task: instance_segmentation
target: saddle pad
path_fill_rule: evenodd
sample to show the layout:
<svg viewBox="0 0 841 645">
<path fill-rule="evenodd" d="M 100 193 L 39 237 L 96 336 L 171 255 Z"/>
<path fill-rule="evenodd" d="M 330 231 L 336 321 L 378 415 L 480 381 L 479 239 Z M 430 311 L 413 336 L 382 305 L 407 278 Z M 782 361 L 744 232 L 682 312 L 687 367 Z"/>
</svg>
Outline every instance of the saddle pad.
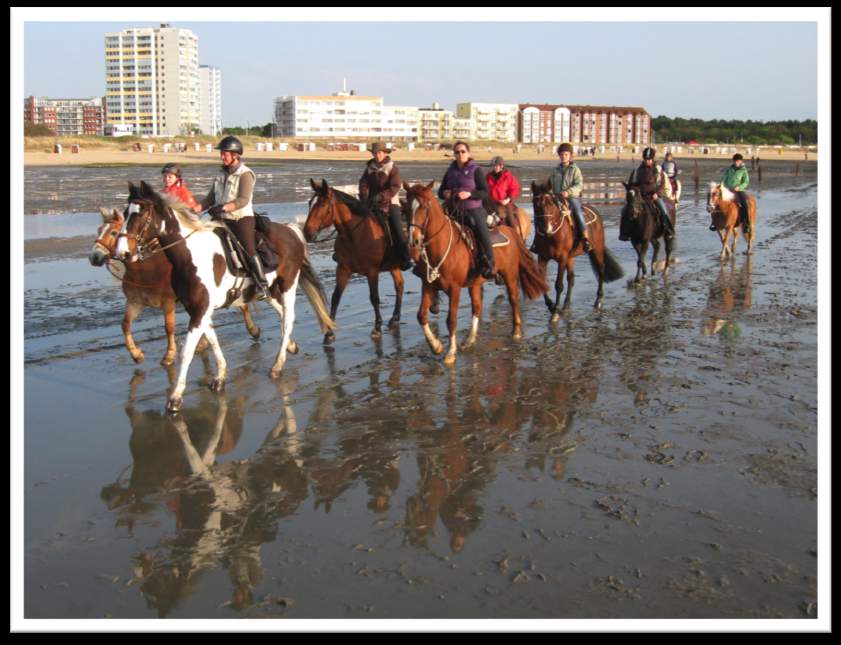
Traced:
<svg viewBox="0 0 841 645">
<path fill-rule="evenodd" d="M 597 219 L 597 216 L 593 210 L 589 207 L 585 205 L 582 208 L 584 216 L 585 225 L 589 226 L 591 224 Z M 561 212 L 562 218 L 568 218 L 572 223 L 572 212 L 570 208 L 562 208 Z"/>
<path fill-rule="evenodd" d="M 489 231 L 490 235 L 491 242 L 493 247 L 507 246 L 510 242 L 509 238 L 504 235 L 498 228 L 494 228 Z"/>
<path fill-rule="evenodd" d="M 238 277 L 251 275 L 245 267 L 247 266 L 239 250 L 240 246 L 237 241 L 232 240 L 233 236 L 226 226 L 221 226 L 214 229 L 214 233 L 220 238 L 225 254 L 225 258 L 228 269 L 233 275 Z"/>
</svg>

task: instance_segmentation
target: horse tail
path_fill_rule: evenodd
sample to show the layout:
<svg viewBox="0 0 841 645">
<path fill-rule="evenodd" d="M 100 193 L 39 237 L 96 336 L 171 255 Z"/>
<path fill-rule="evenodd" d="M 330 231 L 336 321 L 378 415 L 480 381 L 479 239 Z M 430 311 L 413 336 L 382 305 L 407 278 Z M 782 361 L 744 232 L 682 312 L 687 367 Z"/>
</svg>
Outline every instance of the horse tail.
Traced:
<svg viewBox="0 0 841 645">
<path fill-rule="evenodd" d="M 535 299 L 550 290 L 534 259 L 526 247 L 524 242 L 516 233 L 513 237 L 517 244 L 519 255 L 518 259 L 519 269 L 518 273 L 520 285 L 523 291 L 528 299 Z"/>
<path fill-rule="evenodd" d="M 301 267 L 300 276 L 300 283 L 308 299 L 316 314 L 322 333 L 335 329 L 336 325 L 329 314 L 325 291 L 319 279 L 308 258 L 305 258 Z"/>
<path fill-rule="evenodd" d="M 603 253 L 604 255 L 604 278 L 605 282 L 611 282 L 619 279 L 624 276 L 624 272 L 620 264 L 614 255 L 609 250 L 605 245 Z M 588 258 L 592 269 L 597 278 L 599 277 L 599 267 L 598 262 L 595 257 L 595 252 L 588 253 Z"/>
</svg>

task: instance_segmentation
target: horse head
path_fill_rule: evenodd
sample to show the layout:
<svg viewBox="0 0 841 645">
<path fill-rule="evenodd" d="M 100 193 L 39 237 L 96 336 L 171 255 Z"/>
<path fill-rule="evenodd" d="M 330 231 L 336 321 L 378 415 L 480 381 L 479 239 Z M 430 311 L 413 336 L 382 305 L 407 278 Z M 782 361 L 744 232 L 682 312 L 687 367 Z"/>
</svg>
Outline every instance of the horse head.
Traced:
<svg viewBox="0 0 841 645">
<path fill-rule="evenodd" d="M 438 203 L 433 193 L 434 181 L 426 185 L 420 183 L 410 186 L 407 182 L 403 182 L 403 187 L 406 192 L 406 199 L 403 206 L 405 216 L 409 223 L 409 238 L 408 243 L 412 260 L 418 262 L 420 249 L 423 245 L 426 232 L 426 227 L 434 204 Z M 418 214 L 422 209 L 423 215 Z"/>
<path fill-rule="evenodd" d="M 109 210 L 104 208 L 99 208 L 103 219 L 103 224 L 97 229 L 97 237 L 92 250 L 89 256 L 90 263 L 94 266 L 101 266 L 107 262 L 115 254 L 119 232 L 123 225 L 123 218 L 121 213 L 116 209 Z"/>
<path fill-rule="evenodd" d="M 158 193 L 149 185 L 145 182 L 141 181 L 139 188 L 129 181 L 129 193 L 128 204 L 124 213 L 124 221 L 119 234 L 114 257 L 124 261 L 135 261 L 139 259 L 155 240 L 167 230 L 171 229 L 173 219 L 167 205 Z"/>
<path fill-rule="evenodd" d="M 621 182 L 626 191 L 626 200 L 625 205 L 623 208 L 623 213 L 627 213 L 628 216 L 635 219 L 639 217 L 644 207 L 644 201 L 640 192 L 636 184 Z"/>
<path fill-rule="evenodd" d="M 554 221 L 556 226 L 560 221 L 561 207 L 552 191 L 551 180 L 547 180 L 544 184 L 538 184 L 533 181 L 531 186 L 533 198 L 533 203 L 535 218 L 537 222 L 537 231 L 543 235 L 549 234 L 553 225 Z"/>
<path fill-rule="evenodd" d="M 303 231 L 305 238 L 308 242 L 313 242 L 320 231 L 334 224 L 334 218 L 335 196 L 324 178 L 319 186 L 311 177 L 310 181 L 313 191 L 313 195 L 310 199 L 308 212 Z"/>
</svg>

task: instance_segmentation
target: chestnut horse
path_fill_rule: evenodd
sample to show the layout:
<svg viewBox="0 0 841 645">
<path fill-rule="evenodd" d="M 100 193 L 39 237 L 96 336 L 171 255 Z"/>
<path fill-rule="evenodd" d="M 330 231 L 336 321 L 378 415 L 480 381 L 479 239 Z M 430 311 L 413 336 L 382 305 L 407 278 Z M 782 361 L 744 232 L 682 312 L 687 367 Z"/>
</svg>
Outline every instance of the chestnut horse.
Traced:
<svg viewBox="0 0 841 645">
<path fill-rule="evenodd" d="M 336 285 L 332 296 L 330 315 L 334 321 L 342 294 L 353 274 L 359 274 L 367 277 L 370 300 L 375 312 L 375 324 L 370 336 L 376 340 L 381 337 L 382 321 L 379 296 L 379 274 L 383 271 L 390 272 L 394 281 L 396 298 L 394 310 L 388 325 L 392 329 L 400 321 L 404 281 L 396 254 L 387 250 L 385 233 L 377 218 L 361 201 L 350 195 L 329 186 L 324 178 L 320 186 L 310 179 L 314 193 L 304 227 L 304 236 L 308 242 L 314 241 L 318 232 L 333 225 L 337 233 L 335 245 L 336 275 Z M 331 330 L 325 334 L 324 343 L 329 344 L 335 340 L 335 333 Z"/>
<path fill-rule="evenodd" d="M 538 265 L 542 274 L 546 276 L 549 260 L 555 260 L 559 266 L 555 285 L 556 297 L 554 303 L 548 295 L 544 296 L 545 302 L 552 315 L 552 321 L 557 322 L 561 312 L 569 309 L 571 301 L 571 294 L 575 279 L 574 274 L 574 263 L 576 257 L 584 252 L 580 243 L 576 243 L 575 229 L 569 212 L 563 213 L 561 205 L 552 191 L 551 180 L 542 185 L 532 184 L 534 210 L 537 226 L 534 245 L 538 258 Z M 601 309 L 603 304 L 603 283 L 613 281 L 622 277 L 624 273 L 619 263 L 606 247 L 603 222 L 598 212 L 590 206 L 583 206 L 584 213 L 592 216 L 593 220 L 587 226 L 592 247 L 588 255 L 591 267 L 598 280 L 597 298 L 593 306 L 597 309 Z M 567 278 L 567 291 L 562 310 L 557 309 L 563 288 L 563 275 L 565 271 Z"/>
<path fill-rule="evenodd" d="M 655 264 L 659 253 L 660 245 L 659 238 L 664 236 L 666 257 L 663 274 L 667 274 L 674 240 L 665 238 L 665 232 L 658 207 L 644 198 L 636 185 L 622 182 L 626 192 L 626 201 L 621 213 L 621 230 L 627 234 L 638 256 L 637 273 L 634 280 L 635 284 L 640 282 L 641 274 L 644 279 L 646 274 L 645 259 L 649 242 L 653 245 L 653 254 L 651 262 L 651 273 L 653 278 Z M 676 217 L 674 203 L 662 196 L 659 198 L 663 200 L 674 229 Z"/>
<path fill-rule="evenodd" d="M 468 288 L 472 305 L 472 328 L 462 349 L 470 347 L 475 343 L 482 309 L 482 286 L 485 280 L 478 272 L 472 251 L 452 220 L 446 215 L 432 191 L 434 181 L 427 185 L 403 183 L 407 196 L 405 207 L 407 213 L 411 213 L 409 244 L 411 254 L 421 270 L 423 284 L 418 319 L 430 347 L 435 354 L 443 353 L 443 346 L 428 324 L 429 309 L 435 295 L 440 290 L 445 291 L 449 299 L 448 329 L 450 335 L 448 351 L 444 359 L 445 364 L 454 365 L 457 348 L 456 335 L 459 299 L 462 287 Z M 512 309 L 513 330 L 512 339 L 522 340 L 522 323 L 519 307 L 519 290 L 521 286 L 529 299 L 535 299 L 548 290 L 546 283 L 518 232 L 503 224 L 497 229 L 510 240 L 507 245 L 494 248 L 495 265 L 505 284 Z"/>
<path fill-rule="evenodd" d="M 172 266 L 171 283 L 174 292 L 189 314 L 190 319 L 187 337 L 183 346 L 178 379 L 167 403 L 167 410 L 174 412 L 181 408 L 187 373 L 200 337 L 205 335 L 213 350 L 217 365 L 217 374 L 210 384 L 211 391 L 222 390 L 227 373 L 227 365 L 212 324 L 213 312 L 218 308 L 248 303 L 257 297 L 252 277 L 237 277 L 228 269 L 222 242 L 213 230 L 226 226 L 221 223 L 206 223 L 182 203 L 161 196 L 143 181 L 139 189 L 129 183 L 129 203 L 126 210 L 125 222 L 118 238 L 117 257 L 124 260 L 148 247 L 155 239 L 160 246 L 154 252 L 165 252 Z M 295 317 L 294 306 L 299 278 L 323 332 L 335 326 L 327 313 L 323 289 L 309 261 L 305 241 L 297 227 L 271 223 L 268 239 L 279 256 L 278 269 L 266 272 L 270 295 L 267 301 L 277 312 L 282 322 L 282 334 L 279 353 L 269 375 L 276 379 L 282 372 Z M 130 252 L 130 240 L 135 242 L 138 251 Z"/>
<path fill-rule="evenodd" d="M 133 320 L 147 307 L 161 309 L 164 313 L 167 342 L 167 350 L 160 364 L 166 367 L 174 363 L 176 352 L 175 327 L 175 311 L 176 297 L 171 285 L 171 264 L 163 253 L 156 253 L 145 259 L 125 263 L 125 273 L 120 278 L 127 302 L 122 324 L 126 347 L 135 363 L 142 363 L 145 357 L 143 352 L 135 343 L 131 332 Z M 94 266 L 101 266 L 109 262 L 114 257 L 118 235 L 124 223 L 122 214 L 115 209 L 111 211 L 100 207 L 104 223 L 98 230 L 97 239 L 89 256 L 90 263 Z M 253 322 L 247 303 L 240 306 L 247 329 L 253 338 L 259 338 L 261 329 Z M 203 338 L 196 351 L 204 351 L 207 347 L 207 341 Z M 291 342 L 289 351 L 293 353 L 297 349 Z"/>
<path fill-rule="evenodd" d="M 739 205 L 731 191 L 719 183 L 710 183 L 707 198 L 707 210 L 711 215 L 712 223 L 716 228 L 722 242 L 721 261 L 735 253 L 739 230 L 744 230 L 739 213 Z M 748 247 L 745 253 L 751 254 L 755 234 L 756 214 L 756 201 L 752 195 L 747 195 L 748 213 L 750 224 L 750 231 L 744 234 Z M 728 247 L 728 240 L 732 233 L 732 249 Z"/>
</svg>

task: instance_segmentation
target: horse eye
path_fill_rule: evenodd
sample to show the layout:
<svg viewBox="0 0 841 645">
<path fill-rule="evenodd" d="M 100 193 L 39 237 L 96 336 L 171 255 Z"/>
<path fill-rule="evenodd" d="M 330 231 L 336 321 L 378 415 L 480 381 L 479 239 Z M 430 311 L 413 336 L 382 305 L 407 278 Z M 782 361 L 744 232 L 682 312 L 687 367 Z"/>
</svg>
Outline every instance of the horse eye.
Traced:
<svg viewBox="0 0 841 645">
<path fill-rule="evenodd" d="M 117 235 L 117 231 L 112 231 L 111 234 L 112 237 L 116 237 Z"/>
</svg>

